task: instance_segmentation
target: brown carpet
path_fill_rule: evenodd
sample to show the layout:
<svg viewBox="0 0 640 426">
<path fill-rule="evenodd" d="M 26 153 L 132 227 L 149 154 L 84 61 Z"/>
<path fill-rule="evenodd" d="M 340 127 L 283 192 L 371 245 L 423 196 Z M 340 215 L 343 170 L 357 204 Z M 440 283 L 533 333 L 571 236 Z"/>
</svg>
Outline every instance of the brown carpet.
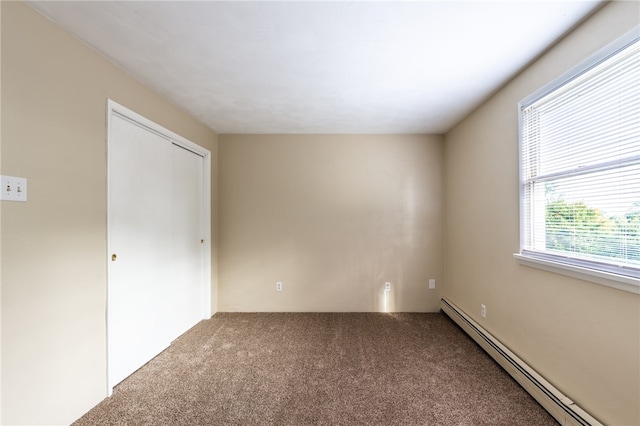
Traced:
<svg viewBox="0 0 640 426">
<path fill-rule="evenodd" d="M 166 350 L 116 387 L 114 393 L 77 421 L 74 425 L 353 425 L 558 425 L 556 421 L 478 346 L 444 314 L 320 313 L 218 313 L 211 319 L 200 323 L 178 339 Z"/>
</svg>

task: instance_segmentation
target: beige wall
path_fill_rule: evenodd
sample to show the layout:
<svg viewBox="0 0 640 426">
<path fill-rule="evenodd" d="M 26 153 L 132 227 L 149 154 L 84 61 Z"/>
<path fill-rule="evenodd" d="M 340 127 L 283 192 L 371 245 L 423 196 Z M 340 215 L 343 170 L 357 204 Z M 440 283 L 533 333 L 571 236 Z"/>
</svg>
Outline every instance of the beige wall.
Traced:
<svg viewBox="0 0 640 426">
<path fill-rule="evenodd" d="M 446 275 L 445 295 L 485 327 L 572 399 L 601 421 L 613 425 L 638 425 L 640 420 L 640 297 L 634 294 L 520 265 L 511 256 L 519 250 L 517 102 L 639 23 L 640 10 L 638 2 L 610 3 L 557 45 L 446 135 L 445 147 Z M 480 304 L 486 304 L 488 312 L 486 320 L 480 317 Z"/>
<path fill-rule="evenodd" d="M 28 177 L 28 203 L 1 202 L 2 259 L 2 424 L 64 424 L 73 421 L 105 397 L 107 392 L 105 324 L 106 280 L 106 99 L 111 98 L 122 105 L 213 151 L 214 177 L 216 172 L 217 138 L 216 134 L 135 81 L 96 53 L 24 4 L 2 1 L 1 5 L 2 75 L 2 174 Z M 217 211 L 214 183 L 213 214 Z"/>
<path fill-rule="evenodd" d="M 220 135 L 220 170 L 219 311 L 383 311 L 385 307 L 384 281 L 393 283 L 387 304 L 388 311 L 437 311 L 440 294 L 443 264 L 442 169 L 442 140 L 441 136 L 348 135 L 270 135 L 266 136 Z M 428 278 L 437 279 L 436 290 L 428 290 Z M 275 292 L 275 281 L 283 281 L 283 292 Z"/>
</svg>

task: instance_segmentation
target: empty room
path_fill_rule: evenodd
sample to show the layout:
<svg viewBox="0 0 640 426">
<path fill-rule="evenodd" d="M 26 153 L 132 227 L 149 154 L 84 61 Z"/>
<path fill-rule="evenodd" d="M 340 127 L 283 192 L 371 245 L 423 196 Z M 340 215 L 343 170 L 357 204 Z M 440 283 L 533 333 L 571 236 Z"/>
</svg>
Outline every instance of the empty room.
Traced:
<svg viewBox="0 0 640 426">
<path fill-rule="evenodd" d="M 134 424 L 219 425 L 640 425 L 640 3 L 636 1 L 466 1 L 104 1 L 0 1 L 0 309 L 0 423 L 4 425 Z"/>
</svg>

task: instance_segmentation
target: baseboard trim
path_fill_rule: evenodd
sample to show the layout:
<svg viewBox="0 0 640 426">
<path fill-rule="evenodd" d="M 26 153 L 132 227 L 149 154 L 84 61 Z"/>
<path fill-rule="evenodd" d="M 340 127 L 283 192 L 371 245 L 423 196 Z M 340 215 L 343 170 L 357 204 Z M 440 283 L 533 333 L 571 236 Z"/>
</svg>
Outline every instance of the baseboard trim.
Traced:
<svg viewBox="0 0 640 426">
<path fill-rule="evenodd" d="M 569 426 L 602 426 L 602 424 L 577 405 L 541 376 L 453 303 L 445 298 L 441 298 L 441 310 L 454 321 L 500 365 L 534 398 L 562 425 Z"/>
</svg>

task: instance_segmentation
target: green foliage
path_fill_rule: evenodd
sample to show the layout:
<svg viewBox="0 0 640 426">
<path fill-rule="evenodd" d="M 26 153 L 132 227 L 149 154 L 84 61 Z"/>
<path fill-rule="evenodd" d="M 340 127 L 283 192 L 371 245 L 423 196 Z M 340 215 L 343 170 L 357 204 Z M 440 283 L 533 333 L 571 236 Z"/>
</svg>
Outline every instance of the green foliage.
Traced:
<svg viewBox="0 0 640 426">
<path fill-rule="evenodd" d="M 547 203 L 546 212 L 546 245 L 547 249 L 614 258 L 620 258 L 640 261 L 640 203 L 635 203 L 632 209 L 624 215 L 607 217 L 599 210 L 588 206 L 583 202 L 577 202 L 569 203 L 559 198 Z"/>
</svg>

